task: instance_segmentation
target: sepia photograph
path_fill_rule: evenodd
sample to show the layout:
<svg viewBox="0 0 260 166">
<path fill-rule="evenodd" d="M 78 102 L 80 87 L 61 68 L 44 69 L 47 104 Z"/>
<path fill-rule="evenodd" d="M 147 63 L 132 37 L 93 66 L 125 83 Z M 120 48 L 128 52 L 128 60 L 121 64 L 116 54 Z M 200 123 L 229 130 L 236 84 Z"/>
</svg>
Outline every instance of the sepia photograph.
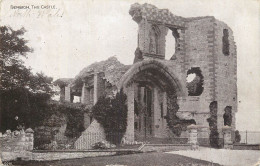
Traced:
<svg viewBox="0 0 260 166">
<path fill-rule="evenodd" d="M 0 0 L 0 166 L 113 166 L 260 166 L 260 0 L 252 0 L 114 0 Z"/>
</svg>

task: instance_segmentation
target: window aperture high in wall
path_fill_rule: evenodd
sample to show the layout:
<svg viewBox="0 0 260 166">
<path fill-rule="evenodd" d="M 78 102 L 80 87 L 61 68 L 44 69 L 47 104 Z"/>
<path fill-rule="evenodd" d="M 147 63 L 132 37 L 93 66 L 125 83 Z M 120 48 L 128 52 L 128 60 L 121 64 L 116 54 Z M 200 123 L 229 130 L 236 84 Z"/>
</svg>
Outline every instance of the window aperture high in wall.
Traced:
<svg viewBox="0 0 260 166">
<path fill-rule="evenodd" d="M 149 48 L 149 52 L 153 54 L 158 54 L 160 53 L 159 48 L 159 43 L 160 31 L 158 27 L 154 25 L 154 26 L 151 27 L 150 36 L 149 34 L 150 38 L 149 44 L 150 42 Z"/>
<path fill-rule="evenodd" d="M 230 50 L 229 45 L 230 47 L 229 38 L 229 33 L 227 29 L 223 29 L 223 35 L 222 42 L 223 46 L 222 47 L 222 51 L 225 56 L 228 56 L 230 53 L 229 48 Z"/>
</svg>

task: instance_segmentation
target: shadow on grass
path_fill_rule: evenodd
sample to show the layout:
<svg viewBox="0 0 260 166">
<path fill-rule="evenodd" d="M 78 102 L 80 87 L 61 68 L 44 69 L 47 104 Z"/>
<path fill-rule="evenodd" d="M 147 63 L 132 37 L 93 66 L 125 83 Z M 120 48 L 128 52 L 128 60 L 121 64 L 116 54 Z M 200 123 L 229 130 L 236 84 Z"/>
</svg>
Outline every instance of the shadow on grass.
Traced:
<svg viewBox="0 0 260 166">
<path fill-rule="evenodd" d="M 70 159 L 54 161 L 15 161 L 11 163 L 14 165 L 45 166 L 74 166 L 78 165 L 95 166 L 116 165 L 139 166 L 174 166 L 219 166 L 219 164 L 217 164 L 201 160 L 191 158 L 179 155 L 173 154 L 168 154 L 161 152 L 152 152 L 150 153 L 128 154 L 123 154 L 123 153 L 112 156 L 107 156 L 93 157 L 77 159 Z"/>
</svg>

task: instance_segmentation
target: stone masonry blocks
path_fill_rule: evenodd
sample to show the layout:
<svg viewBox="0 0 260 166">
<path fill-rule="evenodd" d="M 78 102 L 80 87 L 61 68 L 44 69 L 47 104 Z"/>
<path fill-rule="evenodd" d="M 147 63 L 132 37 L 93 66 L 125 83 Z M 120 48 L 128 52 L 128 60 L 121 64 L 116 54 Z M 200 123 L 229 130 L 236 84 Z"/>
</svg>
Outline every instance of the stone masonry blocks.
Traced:
<svg viewBox="0 0 260 166">
<path fill-rule="evenodd" d="M 194 114 L 194 117 L 199 117 L 198 122 L 204 126 L 208 126 L 207 119 L 199 120 L 203 116 L 199 116 L 200 113 L 204 114 L 208 116 L 210 112 L 209 107 L 210 103 L 214 101 L 218 101 L 218 128 L 220 133 L 223 126 L 223 118 L 224 108 L 227 106 L 232 106 L 233 121 L 232 122 L 232 129 L 235 130 L 235 117 L 234 112 L 237 112 L 237 71 L 236 43 L 235 44 L 232 30 L 224 23 L 210 16 L 206 17 L 188 18 L 179 17 L 172 14 L 167 10 L 159 9 L 152 5 L 146 4 L 143 5 L 135 4 L 135 7 L 140 9 L 141 13 L 138 13 L 141 21 L 137 22 L 142 29 L 139 29 L 139 41 L 146 41 L 144 42 L 139 42 L 139 48 L 145 48 L 144 51 L 149 51 L 149 27 L 154 24 L 160 27 L 164 26 L 168 28 L 173 27 L 179 29 L 180 41 L 179 39 L 180 50 L 176 51 L 175 56 L 176 58 L 169 61 L 173 64 L 171 68 L 168 68 L 181 80 L 179 80 L 182 87 L 186 87 L 186 83 L 187 71 L 193 67 L 199 67 L 204 77 L 204 85 L 203 83 L 204 91 L 200 96 L 197 96 L 197 101 L 193 101 L 194 98 L 187 96 L 187 89 L 184 89 L 186 95 L 181 98 L 178 103 L 180 107 L 179 112 L 189 112 Z M 226 28 L 228 32 L 229 48 L 229 56 L 224 55 L 222 51 L 223 43 L 223 32 Z M 160 40 L 161 47 L 163 46 L 166 40 Z M 151 58 L 158 58 L 155 56 Z"/>
</svg>

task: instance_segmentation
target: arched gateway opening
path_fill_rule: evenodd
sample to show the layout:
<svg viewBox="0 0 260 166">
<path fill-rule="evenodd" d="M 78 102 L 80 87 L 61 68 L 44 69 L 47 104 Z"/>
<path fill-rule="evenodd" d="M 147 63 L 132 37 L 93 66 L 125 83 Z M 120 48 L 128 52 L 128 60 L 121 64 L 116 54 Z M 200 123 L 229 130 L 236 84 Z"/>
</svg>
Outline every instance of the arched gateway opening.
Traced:
<svg viewBox="0 0 260 166">
<path fill-rule="evenodd" d="M 168 108 L 177 106 L 177 96 L 183 96 L 182 88 L 179 83 L 177 79 L 173 74 L 169 72 L 167 66 L 156 60 L 147 60 L 134 64 L 123 77 L 120 82 L 119 86 L 124 88 L 128 97 L 128 122 L 127 127 L 126 136 L 138 141 L 147 141 L 153 138 L 167 138 L 167 124 L 166 120 L 167 110 L 172 109 L 178 110 L 178 107 L 174 108 Z"/>
</svg>

